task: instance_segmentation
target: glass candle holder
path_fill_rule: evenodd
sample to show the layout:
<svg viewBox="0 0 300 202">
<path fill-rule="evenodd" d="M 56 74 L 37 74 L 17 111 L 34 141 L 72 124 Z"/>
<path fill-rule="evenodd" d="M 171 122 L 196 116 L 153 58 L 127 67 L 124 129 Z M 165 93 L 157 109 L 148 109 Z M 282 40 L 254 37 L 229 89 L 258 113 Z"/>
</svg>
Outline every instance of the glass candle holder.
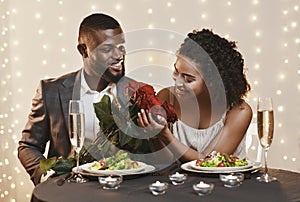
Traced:
<svg viewBox="0 0 300 202">
<path fill-rule="evenodd" d="M 243 180 L 244 180 L 244 174 L 242 173 L 232 173 L 228 174 L 219 174 L 221 175 L 219 177 L 221 181 L 224 182 L 224 186 L 230 188 L 237 187 L 241 185 Z"/>
<path fill-rule="evenodd" d="M 202 196 L 206 195 L 211 194 L 212 190 L 214 189 L 214 185 L 210 183 L 206 183 L 202 181 L 199 182 L 201 183 L 195 184 L 194 183 L 193 188 L 196 193 L 200 196 Z"/>
<path fill-rule="evenodd" d="M 180 185 L 184 183 L 187 178 L 187 174 L 183 173 L 185 174 L 182 174 L 177 172 L 173 174 L 171 174 L 169 175 L 169 179 L 170 179 L 173 185 Z"/>
<path fill-rule="evenodd" d="M 108 176 L 99 176 L 98 178 L 99 182 L 103 187 L 103 189 L 111 190 L 112 189 L 117 189 L 119 188 L 122 181 L 123 181 L 123 177 L 119 175 L 112 175 Z"/>
<path fill-rule="evenodd" d="M 162 182 L 156 181 L 156 182 L 149 185 L 149 189 L 153 195 L 160 195 L 165 194 L 168 187 L 168 183 L 164 182 Z"/>
</svg>

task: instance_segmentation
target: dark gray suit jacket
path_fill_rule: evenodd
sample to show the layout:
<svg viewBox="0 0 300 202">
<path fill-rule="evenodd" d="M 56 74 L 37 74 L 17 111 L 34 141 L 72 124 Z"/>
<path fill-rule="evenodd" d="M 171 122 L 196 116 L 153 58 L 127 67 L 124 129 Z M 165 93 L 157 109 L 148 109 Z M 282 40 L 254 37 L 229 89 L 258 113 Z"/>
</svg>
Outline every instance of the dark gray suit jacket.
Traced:
<svg viewBox="0 0 300 202">
<path fill-rule="evenodd" d="M 71 146 L 68 133 L 68 104 L 71 99 L 76 75 L 81 73 L 77 71 L 55 79 L 42 80 L 32 101 L 32 106 L 30 114 L 29 114 L 27 123 L 23 131 L 21 140 L 19 141 L 18 154 L 19 159 L 30 176 L 35 185 L 39 183 L 42 173 L 39 167 L 39 163 L 41 159 L 45 158 L 43 155 L 45 151 L 46 144 L 49 140 L 49 146 L 48 157 L 61 156 L 67 158 L 72 155 Z"/>
<path fill-rule="evenodd" d="M 39 166 L 40 160 L 46 158 L 43 156 L 46 145 L 49 140 L 49 149 L 47 159 L 54 156 L 67 158 L 73 156 L 73 152 L 68 133 L 68 108 L 69 100 L 74 99 L 73 90 L 76 77 L 79 77 L 81 70 L 67 74 L 55 79 L 42 80 L 36 92 L 36 94 L 32 101 L 32 106 L 30 114 L 29 114 L 27 123 L 22 133 L 22 137 L 19 143 L 18 152 L 18 156 L 22 164 L 30 176 L 35 185 L 39 183 L 42 173 Z M 118 95 L 124 93 L 124 90 L 118 88 Z M 132 80 L 124 76 L 123 81 Z M 121 87 L 125 85 L 117 85 Z"/>
</svg>

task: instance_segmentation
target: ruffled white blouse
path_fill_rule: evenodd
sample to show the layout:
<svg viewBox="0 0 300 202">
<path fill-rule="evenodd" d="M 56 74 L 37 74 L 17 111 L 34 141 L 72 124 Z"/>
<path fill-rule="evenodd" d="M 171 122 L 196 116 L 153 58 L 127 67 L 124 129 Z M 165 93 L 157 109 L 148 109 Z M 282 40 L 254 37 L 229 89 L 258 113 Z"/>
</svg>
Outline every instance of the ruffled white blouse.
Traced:
<svg viewBox="0 0 300 202">
<path fill-rule="evenodd" d="M 173 126 L 173 133 L 176 138 L 182 143 L 197 150 L 201 154 L 205 149 L 214 139 L 223 127 L 225 121 L 226 113 L 225 113 L 220 120 L 208 128 L 204 129 L 196 129 L 189 126 L 183 122 L 179 120 L 174 123 Z M 245 135 L 233 155 L 237 156 L 238 158 L 242 159 L 246 157 L 246 135 Z"/>
</svg>

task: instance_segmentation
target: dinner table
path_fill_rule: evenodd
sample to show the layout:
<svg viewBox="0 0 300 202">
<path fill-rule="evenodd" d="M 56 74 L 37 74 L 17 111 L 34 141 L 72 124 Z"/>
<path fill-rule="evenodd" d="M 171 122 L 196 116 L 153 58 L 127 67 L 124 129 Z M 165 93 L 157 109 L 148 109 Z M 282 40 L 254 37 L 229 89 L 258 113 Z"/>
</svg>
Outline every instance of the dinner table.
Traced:
<svg viewBox="0 0 300 202">
<path fill-rule="evenodd" d="M 95 175 L 85 175 L 88 181 L 84 183 L 69 183 L 64 181 L 66 175 L 63 175 L 51 178 L 44 182 L 37 185 L 33 190 L 31 200 L 33 202 L 39 202 L 43 201 L 52 202 L 74 202 L 81 201 L 88 202 L 99 201 L 108 202 L 112 201 L 133 202 L 163 201 L 166 202 L 183 201 L 194 202 L 192 201 L 225 202 L 230 201 L 257 202 L 261 201 L 284 202 L 286 201 L 291 202 L 300 201 L 300 173 L 298 172 L 276 168 L 269 168 L 269 174 L 277 178 L 277 181 L 266 183 L 258 182 L 255 178 L 264 172 L 263 168 L 251 169 L 242 172 L 244 175 L 244 179 L 238 187 L 225 187 L 224 182 L 219 179 L 220 173 L 216 172 L 211 173 L 205 172 L 193 172 L 193 170 L 187 169 L 177 162 L 169 166 L 166 166 L 162 169 L 156 170 L 138 175 L 124 175 L 123 180 L 118 189 L 109 190 L 103 189 L 103 186 L 98 182 L 99 177 Z M 198 195 L 193 188 L 193 186 L 201 183 L 213 184 L 213 189 L 211 193 L 206 195 Z M 153 195 L 148 186 L 157 182 L 164 182 L 168 185 L 164 194 L 160 195 Z M 186 179 L 183 184 L 173 185 L 169 178 L 170 174 L 186 174 Z"/>
</svg>

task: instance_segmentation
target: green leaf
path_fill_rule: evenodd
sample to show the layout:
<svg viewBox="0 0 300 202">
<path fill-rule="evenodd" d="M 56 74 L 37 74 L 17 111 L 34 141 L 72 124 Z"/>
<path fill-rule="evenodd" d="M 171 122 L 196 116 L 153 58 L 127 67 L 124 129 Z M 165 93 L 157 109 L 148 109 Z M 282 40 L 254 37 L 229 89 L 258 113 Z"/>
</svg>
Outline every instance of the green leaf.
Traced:
<svg viewBox="0 0 300 202">
<path fill-rule="evenodd" d="M 99 121 L 99 125 L 103 131 L 104 130 L 110 128 L 114 125 L 114 122 L 111 110 L 111 103 L 110 98 L 108 95 L 104 95 L 99 103 L 94 103 L 94 107 L 95 113 Z"/>
<path fill-rule="evenodd" d="M 51 157 L 53 158 L 43 159 L 40 161 L 40 168 L 42 171 L 44 175 L 48 173 L 46 172 L 50 170 L 56 165 L 57 161 L 57 158 L 55 157 Z"/>
<path fill-rule="evenodd" d="M 110 97 L 108 95 L 104 95 L 100 101 L 100 102 L 94 104 L 94 105 L 99 106 L 100 106 L 102 111 L 106 114 L 110 114 L 111 112 L 111 104 Z"/>
<path fill-rule="evenodd" d="M 57 161 L 57 162 L 52 169 L 58 174 L 56 175 L 59 175 L 71 172 L 73 167 L 74 167 L 76 163 L 75 159 L 71 158 L 73 159 L 62 159 Z"/>
<path fill-rule="evenodd" d="M 138 111 L 139 113 L 141 109 L 140 108 L 136 102 L 135 104 L 134 104 L 130 106 L 129 107 L 129 111 L 131 120 L 136 124 L 137 124 L 137 117 Z"/>
<path fill-rule="evenodd" d="M 123 147 L 131 142 L 133 139 L 132 137 L 124 133 L 120 133 L 122 134 L 119 136 L 119 143 L 121 147 Z"/>
</svg>

